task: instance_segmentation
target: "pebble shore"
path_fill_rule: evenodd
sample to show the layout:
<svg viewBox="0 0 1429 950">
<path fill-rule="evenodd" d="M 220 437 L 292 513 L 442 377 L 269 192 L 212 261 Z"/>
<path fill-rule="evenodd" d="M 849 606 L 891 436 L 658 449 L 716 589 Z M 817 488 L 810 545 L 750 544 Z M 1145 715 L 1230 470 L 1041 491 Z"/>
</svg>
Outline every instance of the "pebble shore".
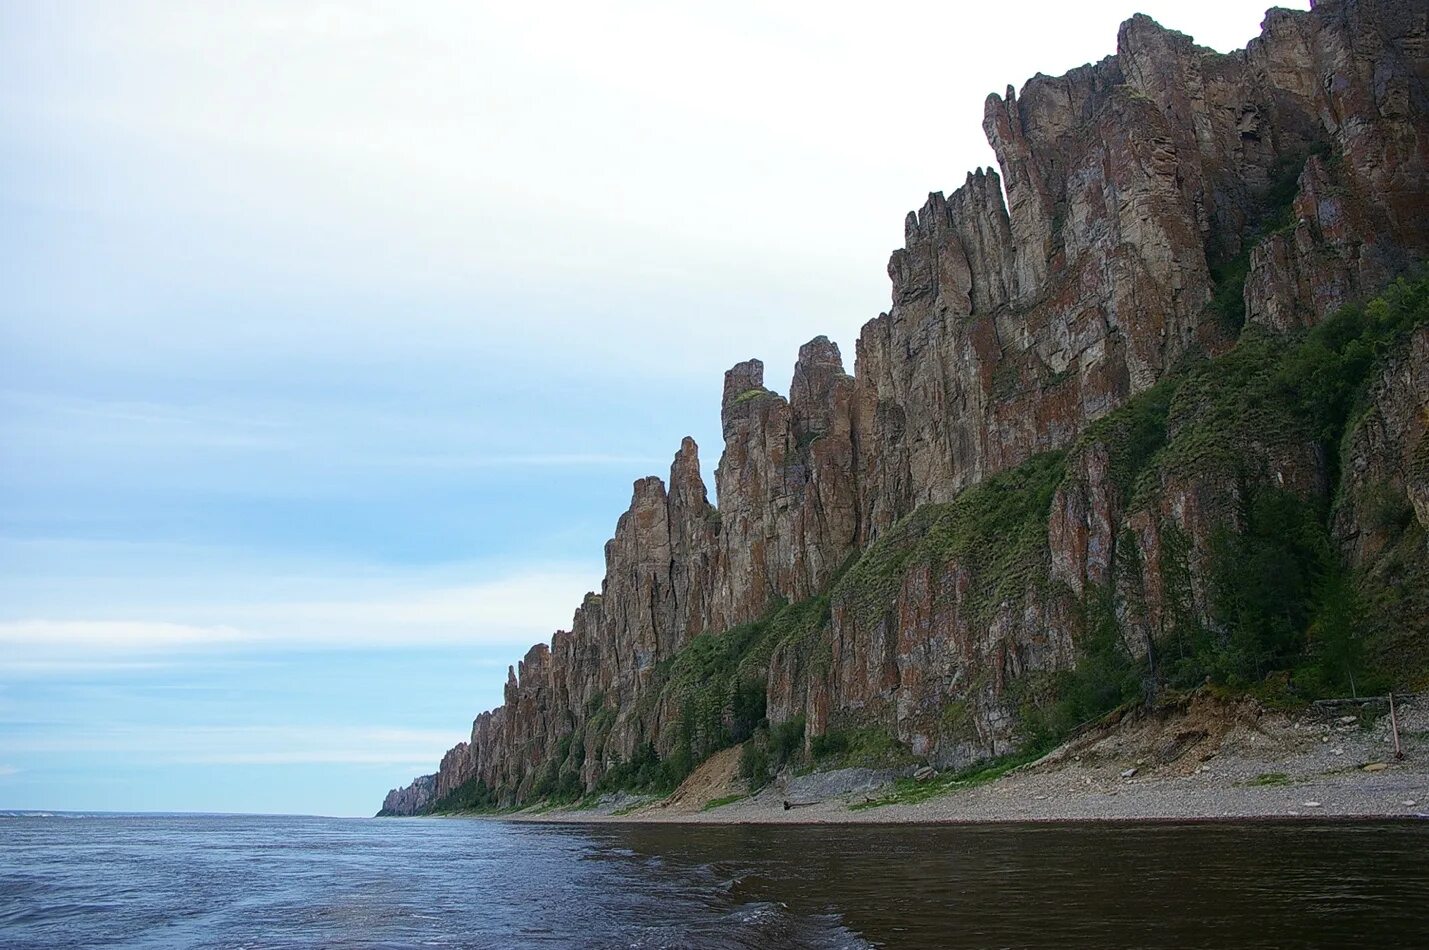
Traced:
<svg viewBox="0 0 1429 950">
<path fill-rule="evenodd" d="M 1402 758 L 1395 758 L 1390 719 L 1326 715 L 1232 714 L 1223 723 L 1177 722 L 1116 729 L 1094 739 L 1064 747 L 1043 760 L 983 785 L 954 789 L 922 802 L 865 806 L 887 794 L 890 775 L 852 769 L 782 779 L 754 795 L 718 805 L 741 787 L 726 775 L 705 783 L 698 794 L 679 794 L 658 802 L 620 796 L 593 808 L 517 813 L 512 820 L 554 822 L 776 823 L 953 823 L 1281 819 L 1429 819 L 1429 702 L 1404 703 L 1397 718 Z M 1167 743 L 1189 735 L 1198 739 L 1167 761 Z M 714 765 L 729 772 L 728 761 Z"/>
</svg>

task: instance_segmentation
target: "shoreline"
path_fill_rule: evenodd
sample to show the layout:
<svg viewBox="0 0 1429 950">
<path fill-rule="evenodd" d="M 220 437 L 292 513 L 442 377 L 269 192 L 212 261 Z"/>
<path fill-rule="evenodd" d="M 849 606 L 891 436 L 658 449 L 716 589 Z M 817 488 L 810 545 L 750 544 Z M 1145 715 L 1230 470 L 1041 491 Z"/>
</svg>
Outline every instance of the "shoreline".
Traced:
<svg viewBox="0 0 1429 950">
<path fill-rule="evenodd" d="M 1429 820 L 1429 774 L 1407 768 L 1398 774 L 1348 775 L 1338 780 L 1273 787 L 1227 785 L 1187 788 L 1180 782 L 1151 780 L 1118 790 L 1063 795 L 1057 800 L 1024 797 L 1036 776 L 1009 776 L 979 788 L 955 790 L 916 804 L 896 804 L 854 810 L 842 798 L 784 810 L 782 796 L 765 794 L 710 810 L 662 808 L 658 801 L 623 815 L 598 809 L 561 809 L 480 817 L 524 823 L 553 824 L 844 825 L 914 824 L 925 825 L 1209 823 L 1245 821 L 1304 821 L 1412 822 Z"/>
<path fill-rule="evenodd" d="M 1289 712 L 1265 709 L 1252 700 L 1229 701 L 1198 693 L 1173 706 L 1135 711 L 989 781 L 962 781 L 943 775 L 922 785 L 907 777 L 908 769 L 848 768 L 785 774 L 751 795 L 738 772 L 739 748 L 724 750 L 704 762 L 675 793 L 665 797 L 612 794 L 586 807 L 541 805 L 501 814 L 442 815 L 542 824 L 867 825 L 889 824 L 1168 823 L 1243 821 L 1429 821 L 1429 702 L 1422 695 L 1403 697 L 1397 722 L 1403 759 L 1395 759 L 1391 721 L 1364 706 L 1351 716 L 1343 708 Z"/>
<path fill-rule="evenodd" d="M 575 817 L 564 819 L 531 818 L 455 814 L 439 817 L 456 819 L 503 821 L 520 824 L 579 826 L 685 825 L 700 827 L 790 827 L 794 826 L 867 828 L 892 826 L 907 827 L 934 827 L 1121 826 L 1166 825 L 1278 824 L 1413 825 L 1429 820 L 1429 814 L 1362 814 L 1235 816 L 1159 817 L 997 818 L 910 819 L 906 820 L 876 821 L 867 820 L 790 822 L 758 818 L 736 821 L 702 820 L 697 818 L 677 821 L 621 817 L 588 820 Z"/>
</svg>

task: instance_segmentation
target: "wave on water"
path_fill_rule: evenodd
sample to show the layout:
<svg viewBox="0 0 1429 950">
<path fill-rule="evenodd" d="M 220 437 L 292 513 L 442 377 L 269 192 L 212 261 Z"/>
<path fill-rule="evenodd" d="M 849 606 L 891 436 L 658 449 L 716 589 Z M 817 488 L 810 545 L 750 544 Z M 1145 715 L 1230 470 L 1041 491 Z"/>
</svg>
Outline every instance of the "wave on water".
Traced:
<svg viewBox="0 0 1429 950">
<path fill-rule="evenodd" d="M 26 950 L 64 946 L 184 946 L 219 949 L 303 950 L 340 945 L 362 950 L 405 947 L 547 947 L 736 950 L 759 948 L 863 948 L 871 946 L 832 914 L 801 913 L 769 896 L 745 892 L 737 885 L 752 875 L 742 861 L 691 861 L 682 853 L 664 855 L 579 833 L 545 833 L 493 823 L 379 823 L 344 820 L 214 816 L 120 816 L 116 814 L 11 810 L 0 860 L 0 944 Z M 61 819 L 121 819 L 65 824 Z"/>
<path fill-rule="evenodd" d="M 175 817 L 66 822 L 71 817 L 117 818 L 109 814 L 12 811 L 0 837 L 0 939 L 6 950 L 95 947 L 299 950 L 406 948 L 609 948 L 713 950 L 1026 946 L 1239 946 L 1268 950 L 1290 947 L 1429 946 L 1423 894 L 1429 875 L 1429 827 L 1423 824 L 952 828 L 748 829 L 729 827 L 552 828 L 490 822 L 411 822 L 265 817 Z"/>
<path fill-rule="evenodd" d="M 694 950 L 762 950 L 773 946 L 793 950 L 865 950 L 876 946 L 845 926 L 835 914 L 803 916 L 792 913 L 783 903 L 758 901 L 739 905 L 720 917 L 692 928 L 686 923 L 646 927 L 629 945 L 632 950 L 674 950 L 679 947 Z"/>
</svg>

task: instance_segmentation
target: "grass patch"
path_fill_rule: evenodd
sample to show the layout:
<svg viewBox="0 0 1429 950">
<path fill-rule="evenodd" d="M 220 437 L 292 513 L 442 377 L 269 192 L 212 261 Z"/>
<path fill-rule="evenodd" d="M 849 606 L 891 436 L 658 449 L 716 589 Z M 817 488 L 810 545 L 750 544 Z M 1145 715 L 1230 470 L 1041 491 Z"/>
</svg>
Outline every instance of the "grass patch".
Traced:
<svg viewBox="0 0 1429 950">
<path fill-rule="evenodd" d="M 842 729 L 831 729 L 822 735 L 812 737 L 809 746 L 812 764 L 821 769 L 854 768 L 889 768 L 911 764 L 914 760 L 909 750 L 886 729 L 878 727 L 861 727 Z"/>
<path fill-rule="evenodd" d="M 713 799 L 706 803 L 701 810 L 703 812 L 708 812 L 727 805 L 744 800 L 750 797 L 748 794 L 733 794 Z"/>
<path fill-rule="evenodd" d="M 744 752 L 756 785 L 802 752 L 803 722 L 770 725 L 766 713 L 766 684 L 768 665 L 775 649 L 794 650 L 814 676 L 828 668 L 828 638 L 823 636 L 831 617 L 828 597 L 820 596 L 794 604 L 780 604 L 759 620 L 722 632 L 695 636 L 680 652 L 656 665 L 650 685 L 641 701 L 650 712 L 662 705 L 678 709 L 678 721 L 670 724 L 675 739 L 668 754 L 662 757 L 651 742 L 644 743 L 628 761 L 618 761 L 600 778 L 595 790 L 664 794 L 674 790 L 705 758 L 745 741 L 753 744 Z M 612 709 L 599 713 L 615 719 Z"/>
<path fill-rule="evenodd" d="M 1044 754 L 1041 750 L 1028 750 L 1014 753 L 983 762 L 954 773 L 944 773 L 921 783 L 911 778 L 901 778 L 895 781 L 890 791 L 880 797 L 851 805 L 850 810 L 861 810 L 886 806 L 914 804 L 962 790 L 979 787 L 997 780 L 1010 772 L 1039 758 Z"/>
<path fill-rule="evenodd" d="M 1074 451 L 1082 451 L 1094 444 L 1100 444 L 1107 449 L 1110 477 L 1120 490 L 1122 503 L 1127 503 L 1139 478 L 1150 466 L 1167 441 L 1167 426 L 1171 403 L 1183 381 L 1181 377 L 1166 378 L 1134 397 L 1123 406 L 1089 426 L 1076 444 Z"/>
<path fill-rule="evenodd" d="M 1256 778 L 1245 783 L 1250 786 L 1267 787 L 1278 787 L 1289 786 L 1291 783 L 1291 779 L 1286 773 L 1276 772 L 1260 773 Z"/>
</svg>

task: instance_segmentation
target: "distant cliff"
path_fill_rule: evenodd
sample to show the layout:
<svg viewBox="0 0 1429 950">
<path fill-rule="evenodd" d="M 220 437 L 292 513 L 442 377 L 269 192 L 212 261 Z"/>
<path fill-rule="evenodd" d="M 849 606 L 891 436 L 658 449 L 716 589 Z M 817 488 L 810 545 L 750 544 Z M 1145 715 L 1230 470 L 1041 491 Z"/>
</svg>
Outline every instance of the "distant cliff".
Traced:
<svg viewBox="0 0 1429 950">
<path fill-rule="evenodd" d="M 1299 668 L 1287 689 L 1332 689 L 1337 670 L 1419 681 L 1429 672 L 1424 530 L 1429 521 L 1429 344 L 1422 284 L 1401 284 L 1373 306 L 1353 309 L 1423 261 L 1429 241 L 1429 1 L 1323 0 L 1309 12 L 1269 11 L 1261 35 L 1240 52 L 1218 55 L 1140 15 L 1122 24 L 1116 56 L 987 100 L 984 127 L 1002 172 L 978 170 L 948 197 L 936 193 L 905 221 L 905 246 L 891 255 L 892 308 L 864 325 L 850 376 L 837 346 L 820 336 L 800 349 L 788 398 L 766 389 L 758 359 L 725 373 L 716 507 L 710 504 L 693 440 L 681 444 L 667 479 L 642 478 L 606 549 L 606 577 L 549 645 L 537 644 L 509 674 L 502 707 L 481 714 L 434 774 L 388 796 L 383 813 L 404 814 L 457 805 L 497 805 L 677 779 L 711 751 L 742 740 L 773 749 L 798 729 L 807 755 L 822 737 L 877 734 L 922 760 L 959 765 L 1022 747 L 1137 689 L 1210 679 L 1242 686 Z M 1349 601 L 1359 605 L 1353 635 L 1331 614 Z"/>
<path fill-rule="evenodd" d="M 390 791 L 384 800 L 383 805 L 376 817 L 407 816 L 418 814 L 426 810 L 435 800 L 437 774 L 430 774 L 416 778 L 409 786 Z"/>
</svg>

